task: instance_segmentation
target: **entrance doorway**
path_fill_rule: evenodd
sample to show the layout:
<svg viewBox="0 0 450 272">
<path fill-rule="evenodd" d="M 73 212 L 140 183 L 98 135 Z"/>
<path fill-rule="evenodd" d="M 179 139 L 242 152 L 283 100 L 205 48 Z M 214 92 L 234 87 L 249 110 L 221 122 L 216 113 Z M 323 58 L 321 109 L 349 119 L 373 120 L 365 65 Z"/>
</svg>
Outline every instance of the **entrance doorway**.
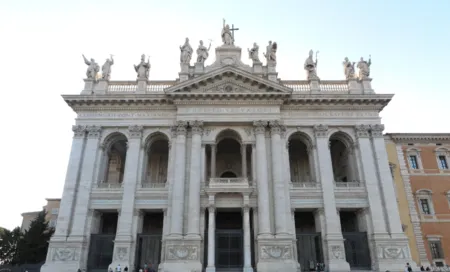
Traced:
<svg viewBox="0 0 450 272">
<path fill-rule="evenodd" d="M 162 212 L 151 211 L 153 212 L 146 212 L 143 219 L 142 231 L 138 234 L 137 239 L 136 266 L 134 271 L 144 268 L 145 263 L 149 264 L 151 262 L 153 269 L 157 270 L 160 262 L 161 252 L 161 246 L 163 226 L 163 220 L 164 216 Z"/>
<path fill-rule="evenodd" d="M 344 243 L 346 259 L 352 269 L 367 269 L 367 270 L 371 268 L 371 262 L 370 253 L 367 236 L 367 232 L 361 231 L 359 226 L 356 212 L 352 211 L 340 211 L 340 216 L 342 232 L 344 240 Z"/>
<path fill-rule="evenodd" d="M 96 233 L 91 234 L 90 241 L 87 266 L 87 271 L 92 272 L 97 272 L 106 271 L 111 263 L 113 259 L 114 241 L 116 234 L 118 218 L 118 212 L 103 212 L 99 215 L 100 217 L 100 223 L 97 230 L 95 230 Z"/>
<path fill-rule="evenodd" d="M 216 216 L 216 247 L 215 254 L 216 252 L 215 261 L 217 271 L 228 271 L 236 269 L 238 271 L 242 271 L 243 265 L 243 230 L 242 213 L 239 211 L 227 211 L 221 212 L 219 211 Z"/>
<path fill-rule="evenodd" d="M 297 244 L 298 262 L 300 263 L 302 271 L 315 271 L 316 265 L 318 263 L 323 263 L 323 257 L 321 232 L 319 232 L 317 227 L 315 223 L 314 212 L 301 211 L 299 212 L 295 212 L 295 221 L 297 240 Z"/>
</svg>

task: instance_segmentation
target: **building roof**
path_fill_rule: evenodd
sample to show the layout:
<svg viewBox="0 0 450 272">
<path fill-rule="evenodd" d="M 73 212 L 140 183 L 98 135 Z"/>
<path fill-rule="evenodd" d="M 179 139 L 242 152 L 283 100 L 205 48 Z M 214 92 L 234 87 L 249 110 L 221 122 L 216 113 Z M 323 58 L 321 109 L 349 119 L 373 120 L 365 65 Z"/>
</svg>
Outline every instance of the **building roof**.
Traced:
<svg viewBox="0 0 450 272">
<path fill-rule="evenodd" d="M 450 143 L 450 133 L 388 133 L 384 135 L 386 136 L 395 142 L 403 143 L 418 142 L 425 142 L 430 143 L 428 142 L 437 143 Z"/>
</svg>

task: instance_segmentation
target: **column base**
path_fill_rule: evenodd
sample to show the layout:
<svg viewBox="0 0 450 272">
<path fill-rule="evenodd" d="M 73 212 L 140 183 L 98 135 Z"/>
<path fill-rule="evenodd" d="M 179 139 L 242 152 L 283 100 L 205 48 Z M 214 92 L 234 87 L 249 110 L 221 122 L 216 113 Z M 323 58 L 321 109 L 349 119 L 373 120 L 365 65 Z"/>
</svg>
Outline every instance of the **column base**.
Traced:
<svg viewBox="0 0 450 272">
<path fill-rule="evenodd" d="M 180 239 L 176 240 L 172 239 L 166 239 L 165 244 L 165 259 L 163 262 L 163 269 L 160 271 L 171 272 L 171 271 L 184 272 L 202 271 L 203 266 L 200 261 L 201 247 L 201 240 Z"/>
<path fill-rule="evenodd" d="M 123 271 L 127 266 L 129 271 L 131 271 L 134 265 L 134 261 L 131 260 L 131 253 L 133 249 L 132 246 L 132 241 L 128 240 L 129 241 L 125 241 L 122 237 L 122 240 L 120 237 L 114 241 L 114 245 L 113 260 L 109 267 L 108 272 L 111 268 L 114 272 L 119 264 L 122 270 Z"/>
<path fill-rule="evenodd" d="M 392 272 L 399 271 L 404 271 L 406 263 L 409 263 L 413 269 L 413 270 L 417 269 L 417 264 L 413 261 L 411 257 L 409 245 L 408 240 L 405 235 L 396 235 L 388 239 L 381 239 L 376 236 L 371 241 L 373 252 L 373 258 L 375 258 L 374 266 L 376 266 L 371 269 L 378 271 L 384 271 L 388 270 Z"/>
<path fill-rule="evenodd" d="M 328 254 L 328 259 L 325 265 L 327 271 L 332 271 L 347 272 L 351 271 L 349 263 L 346 260 L 345 252 L 344 241 L 342 234 L 330 234 L 326 236 L 326 246 Z"/>
<path fill-rule="evenodd" d="M 206 272 L 215 272 L 216 270 L 216 268 L 214 267 L 207 267 L 205 271 Z"/>
<path fill-rule="evenodd" d="M 253 272 L 254 271 L 252 267 L 244 267 L 243 270 L 243 272 Z"/>
<path fill-rule="evenodd" d="M 299 264 L 294 257 L 294 242 L 291 237 L 287 239 L 274 238 L 270 239 L 263 239 L 258 236 L 258 253 L 259 259 L 257 265 L 257 272 L 272 272 L 276 271 L 291 272 L 297 272 L 299 268 Z"/>
<path fill-rule="evenodd" d="M 52 238 L 50 242 L 46 260 L 45 264 L 42 266 L 40 271 L 45 272 L 73 271 L 77 271 L 79 269 L 86 269 L 87 263 L 87 257 L 88 243 L 82 238 L 83 242 L 72 242 L 61 240 L 56 241 Z"/>
</svg>

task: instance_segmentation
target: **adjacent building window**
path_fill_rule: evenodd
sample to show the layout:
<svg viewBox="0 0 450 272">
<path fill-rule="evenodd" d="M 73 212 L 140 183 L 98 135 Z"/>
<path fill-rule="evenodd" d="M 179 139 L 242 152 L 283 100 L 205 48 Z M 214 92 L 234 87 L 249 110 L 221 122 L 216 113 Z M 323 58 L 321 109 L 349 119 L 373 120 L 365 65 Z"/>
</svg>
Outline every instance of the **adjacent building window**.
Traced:
<svg viewBox="0 0 450 272">
<path fill-rule="evenodd" d="M 52 208 L 51 211 L 52 216 L 53 215 L 57 215 L 59 212 L 59 208 Z"/>
<path fill-rule="evenodd" d="M 432 258 L 433 259 L 443 259 L 445 258 L 443 252 L 441 241 L 429 241 L 430 250 Z"/>
<path fill-rule="evenodd" d="M 49 223 L 49 227 L 54 228 L 56 227 L 56 224 L 57 220 L 55 219 L 51 219 Z"/>
<path fill-rule="evenodd" d="M 421 189 L 416 192 L 417 201 L 418 203 L 418 207 L 422 215 L 434 215 L 434 211 L 432 199 L 432 193 L 430 190 L 426 189 Z"/>
<path fill-rule="evenodd" d="M 448 165 L 447 161 L 446 156 L 440 155 L 439 157 L 438 155 L 439 168 L 442 169 L 448 169 Z"/>
<path fill-rule="evenodd" d="M 410 165 L 412 169 L 419 169 L 418 160 L 416 155 L 410 155 L 409 157 Z"/>
</svg>

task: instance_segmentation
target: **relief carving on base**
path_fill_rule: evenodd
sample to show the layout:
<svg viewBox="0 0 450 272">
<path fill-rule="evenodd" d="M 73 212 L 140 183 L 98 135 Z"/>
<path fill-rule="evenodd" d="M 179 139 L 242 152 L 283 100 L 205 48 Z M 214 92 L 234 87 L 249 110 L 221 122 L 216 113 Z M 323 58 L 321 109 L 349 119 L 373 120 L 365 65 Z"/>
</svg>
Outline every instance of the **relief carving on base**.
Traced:
<svg viewBox="0 0 450 272">
<path fill-rule="evenodd" d="M 284 260 L 293 258 L 292 257 L 292 253 L 291 246 L 261 246 L 260 251 L 261 249 L 261 259 L 284 259 Z"/>
<path fill-rule="evenodd" d="M 377 252 L 378 258 L 385 259 L 408 259 L 410 258 L 409 249 L 406 245 L 406 247 L 390 246 L 380 246 L 377 248 Z"/>
<path fill-rule="evenodd" d="M 167 259 L 170 260 L 198 260 L 198 255 L 199 249 L 195 246 L 167 246 Z"/>
<path fill-rule="evenodd" d="M 78 259 L 78 253 L 76 248 L 54 248 L 53 251 L 52 261 L 64 261 L 62 262 L 71 261 L 77 261 Z"/>
<path fill-rule="evenodd" d="M 126 259 L 126 256 L 128 252 L 128 249 L 125 247 L 120 247 L 116 248 L 116 253 L 114 257 L 114 260 L 117 261 L 122 261 Z"/>
<path fill-rule="evenodd" d="M 332 259 L 339 260 L 343 260 L 344 258 L 344 251 L 342 246 L 338 245 L 335 245 L 331 246 L 331 253 Z"/>
</svg>

